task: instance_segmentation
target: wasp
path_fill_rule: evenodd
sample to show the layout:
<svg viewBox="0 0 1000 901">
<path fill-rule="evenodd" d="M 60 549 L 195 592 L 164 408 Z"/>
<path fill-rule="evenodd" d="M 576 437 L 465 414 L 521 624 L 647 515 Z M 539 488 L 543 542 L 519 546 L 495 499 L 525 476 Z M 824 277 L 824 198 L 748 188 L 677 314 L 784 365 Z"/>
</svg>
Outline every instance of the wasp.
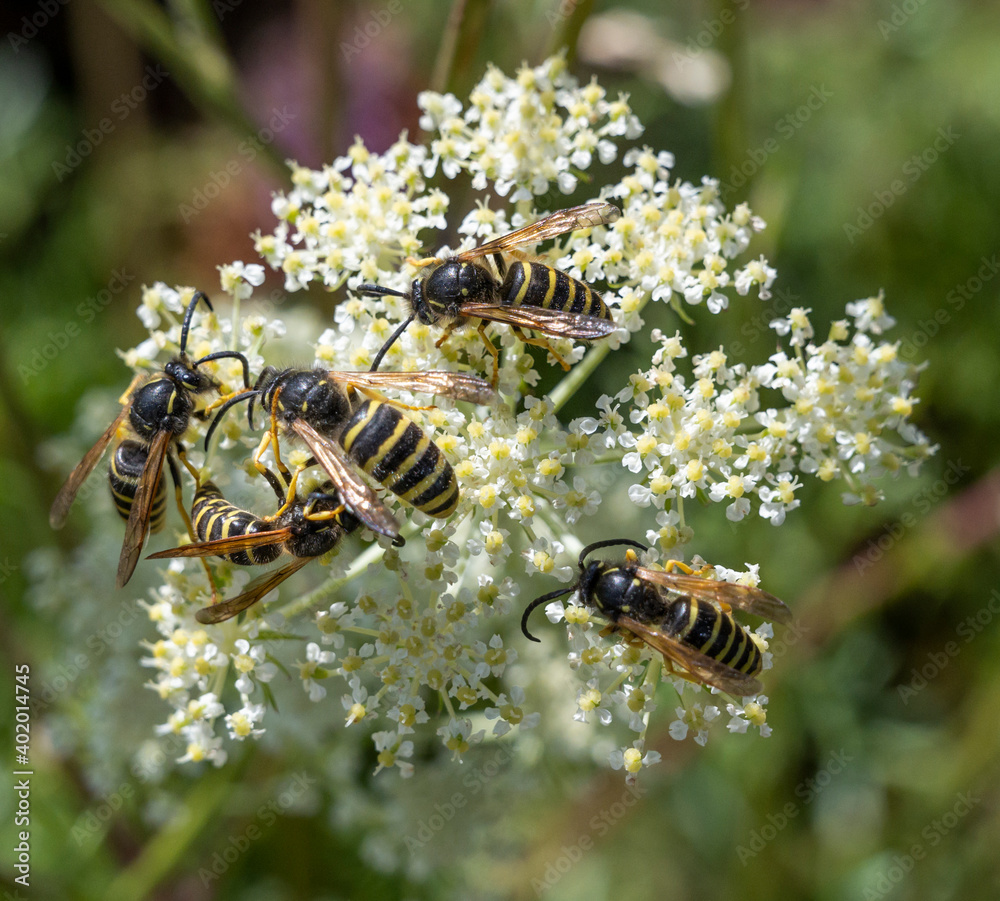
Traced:
<svg viewBox="0 0 1000 901">
<path fill-rule="evenodd" d="M 386 352 L 415 318 L 428 325 L 439 325 L 446 329 L 436 344 L 439 348 L 456 328 L 464 326 L 469 319 L 479 319 L 478 333 L 493 359 L 493 387 L 498 383 L 499 352 L 484 332 L 488 321 L 509 324 L 522 341 L 546 348 L 566 371 L 571 367 L 543 337 L 529 338 L 522 330 L 527 329 L 557 338 L 593 340 L 608 336 L 615 328 L 608 307 L 596 290 L 549 265 L 518 260 L 507 267 L 502 253 L 513 253 L 518 247 L 546 240 L 573 230 L 612 223 L 620 217 L 620 210 L 611 203 L 599 201 L 556 212 L 499 238 L 446 259 L 432 257 L 413 262 L 419 267 L 435 266 L 430 273 L 413 281 L 409 294 L 372 284 L 361 284 L 356 291 L 363 296 L 395 296 L 407 299 L 412 311 L 380 349 L 371 368 L 375 372 Z M 476 260 L 492 255 L 499 278 Z"/>
<path fill-rule="evenodd" d="M 536 607 L 577 590 L 583 602 L 608 619 L 611 629 L 628 633 L 662 654 L 668 664 L 675 664 L 694 680 L 738 696 L 755 695 L 762 690 L 756 677 L 763 665 L 761 653 L 748 631 L 735 620 L 730 611 L 734 608 L 780 623 L 788 622 L 792 614 L 780 599 L 753 587 L 706 579 L 678 561 L 669 561 L 666 566 L 683 572 L 654 570 L 639 565 L 635 551 L 627 551 L 623 562 L 587 561 L 586 557 L 599 548 L 624 545 L 646 551 L 645 545 L 626 539 L 599 541 L 584 548 L 579 559 L 580 577 L 575 584 L 535 599 L 524 611 L 521 627 L 527 639 L 538 641 L 527 629 L 528 616 Z"/>
<path fill-rule="evenodd" d="M 268 479 L 276 493 L 280 506 L 274 515 L 260 517 L 229 502 L 212 481 L 206 481 L 197 488 L 192 507 L 192 520 L 198 542 L 150 555 L 149 559 L 218 556 L 242 566 L 267 565 L 285 554 L 292 556 L 292 561 L 250 583 L 241 595 L 197 611 L 196 619 L 203 624 L 214 624 L 230 619 L 260 600 L 311 560 L 332 550 L 344 536 L 359 527 L 359 521 L 348 512 L 334 486 L 330 482 L 303 498 L 297 496 L 294 479 L 286 492 L 273 474 L 267 471 Z"/>
<path fill-rule="evenodd" d="M 235 351 L 219 351 L 192 362 L 186 354 L 187 339 L 195 308 L 200 300 L 212 311 L 212 306 L 205 294 L 197 291 L 187 307 L 181 330 L 178 356 L 167 363 L 161 375 L 152 379 L 138 374 L 121 399 L 123 409 L 71 473 L 55 499 L 50 512 L 50 523 L 53 528 L 62 528 L 77 492 L 114 439 L 119 439 L 109 466 L 109 480 L 116 509 L 127 522 L 115 583 L 119 589 L 128 582 L 138 561 L 147 533 L 161 528 L 164 520 L 166 489 L 162 473 L 164 461 L 168 461 L 182 515 L 187 519 L 181 500 L 181 481 L 174 453 L 192 473 L 197 475 L 187 461 L 181 437 L 187 429 L 194 407 L 193 396 L 220 387 L 216 380 L 198 368 L 206 362 L 223 358 L 238 359 L 242 364 L 244 386 L 249 387 L 249 365 L 244 355 Z"/>
<path fill-rule="evenodd" d="M 387 400 L 378 391 L 382 386 L 440 395 L 478 404 L 490 403 L 496 395 L 485 381 L 471 375 L 437 371 L 418 373 L 341 372 L 318 369 L 284 369 L 265 367 L 252 390 L 233 396 L 222 405 L 206 436 L 206 445 L 224 413 L 233 405 L 249 397 L 248 418 L 252 430 L 255 399 L 270 414 L 270 426 L 252 457 L 258 471 L 266 471 L 260 459 L 271 445 L 278 470 L 288 479 L 289 471 L 280 458 L 278 435 L 279 429 L 301 438 L 337 489 L 347 509 L 370 530 L 395 538 L 399 534 L 399 523 L 358 471 L 363 471 L 397 495 L 404 502 L 435 518 L 446 518 L 457 509 L 459 490 L 454 470 L 433 440 L 398 408 L 423 409 Z"/>
</svg>

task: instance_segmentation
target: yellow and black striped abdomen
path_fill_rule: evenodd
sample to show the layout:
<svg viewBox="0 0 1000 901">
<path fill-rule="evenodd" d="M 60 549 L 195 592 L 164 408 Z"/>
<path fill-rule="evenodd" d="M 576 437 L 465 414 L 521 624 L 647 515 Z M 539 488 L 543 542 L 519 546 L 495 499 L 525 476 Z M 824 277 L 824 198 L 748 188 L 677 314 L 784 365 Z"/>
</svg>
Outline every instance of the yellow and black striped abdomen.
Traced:
<svg viewBox="0 0 1000 901">
<path fill-rule="evenodd" d="M 724 613 L 710 603 L 700 602 L 693 598 L 682 598 L 677 601 L 671 619 L 676 631 L 675 638 L 705 655 L 740 672 L 752 675 L 758 674 L 762 668 L 762 658 L 759 650 L 747 631 L 728 613 Z"/>
<path fill-rule="evenodd" d="M 272 525 L 249 512 L 232 504 L 224 498 L 213 482 L 205 482 L 196 493 L 192 509 L 192 521 L 199 540 L 204 542 L 270 531 L 274 529 Z M 281 555 L 283 549 L 280 543 L 236 551 L 222 556 L 236 564 L 245 566 L 270 564 Z"/>
<path fill-rule="evenodd" d="M 109 479 L 112 495 L 117 511 L 121 517 L 128 520 L 138 488 L 139 482 L 148 460 L 148 446 L 138 441 L 127 439 L 120 443 L 111 458 L 109 469 Z M 155 533 L 164 526 L 166 508 L 166 487 L 164 478 L 161 474 L 150 514 L 149 531 Z"/>
<path fill-rule="evenodd" d="M 340 439 L 342 445 L 352 459 L 367 473 L 410 505 L 433 517 L 443 518 L 451 515 L 457 507 L 459 490 L 454 471 L 439 448 L 419 427 L 392 405 L 366 398 L 357 408 L 345 426 Z"/>
<path fill-rule="evenodd" d="M 537 263 L 515 261 L 508 269 L 500 290 L 502 303 L 511 306 L 537 306 L 567 312 L 587 315 L 607 320 L 611 319 L 610 311 L 598 293 L 582 282 L 553 267 Z"/>
</svg>

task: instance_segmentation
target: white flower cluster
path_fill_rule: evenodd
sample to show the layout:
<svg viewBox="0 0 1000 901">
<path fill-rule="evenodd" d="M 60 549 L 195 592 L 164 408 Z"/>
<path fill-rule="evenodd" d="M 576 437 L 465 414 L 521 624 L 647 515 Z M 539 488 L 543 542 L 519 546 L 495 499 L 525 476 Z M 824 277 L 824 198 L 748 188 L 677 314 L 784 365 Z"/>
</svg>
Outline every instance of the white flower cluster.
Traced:
<svg viewBox="0 0 1000 901">
<path fill-rule="evenodd" d="M 665 550 L 688 538 L 683 532 L 683 500 L 699 497 L 726 504 L 726 518 L 739 522 L 756 506 L 758 514 L 778 526 L 798 504 L 799 474 L 813 475 L 824 481 L 841 480 L 850 487 L 844 501 L 873 503 L 881 496 L 876 481 L 907 468 L 912 474 L 934 449 L 908 419 L 917 400 L 912 396 L 918 369 L 898 359 L 897 345 L 872 340 L 886 323 L 881 296 L 847 305 L 855 320 L 853 332 L 846 319 L 833 323 L 826 342 L 815 344 L 808 310 L 796 309 L 771 324 L 779 336 L 789 336 L 790 351 L 779 350 L 763 365 L 732 364 L 722 349 L 693 358 L 690 377 L 679 370 L 678 362 L 688 355 L 679 334 L 652 333 L 659 346 L 650 369 L 635 374 L 616 397 L 599 399 L 600 419 L 583 423 L 583 429 L 596 433 L 592 443 L 620 451 L 623 466 L 640 477 L 629 490 L 630 499 L 639 506 L 656 506 L 659 529 L 647 532 L 647 538 Z M 764 406 L 781 398 L 782 406 Z"/>
<path fill-rule="evenodd" d="M 796 310 L 773 325 L 789 346 L 761 366 L 731 361 L 722 349 L 693 357 L 689 373 L 681 370 L 688 353 L 679 335 L 652 334 L 659 347 L 648 368 L 630 377 L 619 393 L 596 402 L 600 415 L 562 424 L 556 412 L 588 371 L 644 325 L 642 311 L 651 302 L 723 312 L 734 294 L 766 297 L 776 274 L 763 258 L 732 268 L 763 223 L 743 204 L 727 212 L 711 179 L 698 186 L 670 179 L 671 154 L 632 145 L 642 129 L 624 97 L 610 101 L 597 83 L 579 86 L 559 56 L 510 78 L 491 68 L 464 108 L 457 98 L 426 93 L 419 98 L 430 147 L 410 143 L 405 135 L 383 155 L 360 143 L 320 172 L 293 165 L 291 190 L 273 201 L 278 224 L 272 234 L 256 236 L 256 247 L 267 264 L 282 271 L 288 293 L 316 283 L 348 294 L 315 344 L 315 365 L 332 370 L 366 370 L 393 328 L 409 313 L 401 297 L 358 298 L 357 285 L 373 283 L 403 291 L 426 270 L 407 262 L 429 239 L 440 257 L 452 252 L 425 233 L 448 227 L 449 196 L 429 181 L 464 178 L 513 204 L 508 211 L 481 202 L 456 225 L 466 250 L 561 207 L 552 197 L 577 189 L 583 173 L 623 214 L 608 226 L 576 231 L 537 251 L 539 259 L 599 288 L 611 309 L 618 330 L 589 350 L 564 339 L 551 345 L 577 367 L 549 397 L 532 396 L 537 362 L 509 328 L 492 329 L 502 348 L 499 386 L 503 401 L 487 412 L 424 396 L 400 395 L 407 404 L 438 406 L 407 414 L 429 432 L 454 467 L 463 494 L 457 512 L 444 523 L 400 507 L 405 549 L 355 533 L 323 559 L 328 577 L 310 593 L 294 597 L 297 576 L 286 583 L 284 603 L 257 604 L 247 617 L 207 628 L 194 624 L 193 612 L 211 601 L 203 570 L 189 561 L 170 563 L 148 611 L 160 634 L 144 661 L 154 672 L 152 685 L 173 710 L 163 728 L 186 738 L 185 760 L 225 761 L 226 742 L 259 737 L 275 665 L 297 672 L 306 696 L 318 704 L 335 684 L 347 726 L 370 724 L 379 767 L 412 773 L 415 746 L 432 729 L 457 759 L 474 743 L 539 724 L 525 690 L 538 667 L 509 645 L 521 638 L 511 617 L 522 573 L 568 582 L 579 572 L 565 549 L 578 547 L 576 525 L 599 509 L 606 472 L 629 473 L 632 503 L 657 508 L 657 527 L 645 533 L 661 550 L 691 541 L 682 501 L 696 497 L 726 503 L 726 516 L 737 521 L 753 509 L 777 526 L 798 504 L 799 474 L 842 480 L 860 501 L 877 497 L 876 478 L 919 463 L 932 449 L 910 422 L 914 371 L 874 337 L 890 325 L 878 297 L 848 307 L 855 324 L 835 322 L 826 343 L 814 344 L 807 310 Z M 596 634 L 585 607 L 550 605 L 550 618 L 569 622 L 571 664 L 583 676 L 576 719 L 627 725 L 639 737 L 610 756 L 630 776 L 659 757 L 643 746 L 663 663 L 647 649 Z M 189 337 L 190 356 L 237 348 L 248 357 L 253 377 L 265 366 L 266 339 L 285 331 L 254 296 L 264 268 L 237 263 L 221 268 L 223 290 L 234 298 L 232 316 L 198 314 Z M 381 371 L 468 370 L 488 374 L 491 361 L 474 329 L 457 332 L 439 347 L 440 331 L 415 320 L 387 353 Z M 225 492 L 261 488 L 247 476 L 246 451 L 259 440 L 236 415 L 227 417 L 207 457 L 192 449 L 191 460 Z M 158 285 L 145 291 L 140 314 L 152 337 L 124 356 L 131 367 L 148 369 L 176 346 L 178 317 L 190 295 Z M 669 734 L 702 742 L 721 708 L 695 700 L 704 689 L 668 672 L 682 702 Z M 754 726 L 767 735 L 765 696 L 727 705 L 731 732 Z M 238 594 L 249 576 L 232 562 L 210 563 L 227 598 Z M 239 388 L 241 367 L 233 359 L 208 364 L 227 390 Z M 313 618 L 311 635 L 294 638 L 284 623 L 307 611 Z M 621 155 L 628 172 L 612 185 L 599 171 Z M 186 444 L 198 449 L 206 424 L 194 417 Z M 290 440 L 281 454 L 294 465 L 309 454 Z M 717 568 L 719 578 L 757 583 L 754 568 L 742 575 Z M 516 661 L 525 685 L 508 684 L 508 667 Z M 232 677 L 240 706 L 223 706 Z M 762 626 L 753 639 L 765 651 L 771 627 Z M 544 593 L 551 579 L 532 578 L 532 588 Z M 432 722 L 431 710 L 444 709 L 444 724 Z"/>
<path fill-rule="evenodd" d="M 438 164 L 446 177 L 455 178 L 461 170 L 471 175 L 474 190 L 490 190 L 514 203 L 548 193 L 553 182 L 562 194 L 572 193 L 578 186 L 578 173 L 590 168 L 595 157 L 604 165 L 616 160 L 619 141 L 636 139 L 643 129 L 623 96 L 611 101 L 595 80 L 582 88 L 567 71 L 564 57 L 553 57 L 537 69 L 523 68 L 513 80 L 492 66 L 473 90 L 466 110 L 455 96 L 424 92 L 417 99 L 424 114 L 419 123 L 426 132 L 436 135 L 431 142 L 431 156 L 424 171 L 429 176 Z"/>
</svg>

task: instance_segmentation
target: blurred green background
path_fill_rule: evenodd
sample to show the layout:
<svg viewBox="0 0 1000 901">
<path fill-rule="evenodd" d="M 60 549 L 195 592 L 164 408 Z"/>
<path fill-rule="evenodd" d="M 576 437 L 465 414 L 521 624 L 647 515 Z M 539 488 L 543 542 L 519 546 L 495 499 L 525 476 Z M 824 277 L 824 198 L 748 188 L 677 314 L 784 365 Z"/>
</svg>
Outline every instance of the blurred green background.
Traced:
<svg viewBox="0 0 1000 901">
<path fill-rule="evenodd" d="M 13 698 L 15 664 L 31 664 L 33 693 L 66 679 L 59 696 L 32 715 L 31 882 L 21 898 L 191 899 L 492 898 L 602 899 L 628 892 L 639 898 L 931 899 L 997 897 L 1000 657 L 998 572 L 1000 321 L 1000 6 L 938 0 L 831 3 L 484 2 L 266 3 L 261 0 L 34 2 L 4 4 L 0 53 L 0 598 L 0 652 L 5 690 Z M 217 264 L 254 260 L 250 232 L 271 230 L 270 192 L 284 187 L 283 158 L 316 167 L 344 152 L 356 134 L 381 151 L 405 128 L 417 135 L 416 93 L 432 85 L 465 93 L 490 60 L 508 72 L 566 42 L 574 48 L 574 73 L 630 95 L 651 146 L 674 151 L 680 178 L 720 177 L 730 206 L 745 199 L 769 224 L 749 253 L 766 255 L 780 272 L 771 306 L 741 301 L 717 320 L 704 312 L 684 332 L 696 352 L 726 345 L 732 356 L 759 363 L 775 349 L 767 321 L 794 306 L 812 307 L 815 324 L 842 317 L 845 302 L 884 290 L 905 358 L 929 361 L 918 388 L 920 426 L 941 449 L 919 476 L 886 484 L 887 501 L 874 508 L 842 507 L 837 486 L 808 485 L 802 505 L 779 530 L 757 519 L 732 527 L 715 508 L 696 514 L 697 551 L 716 560 L 760 562 L 768 589 L 789 601 L 797 621 L 774 641 L 769 740 L 714 732 L 706 749 L 669 739 L 669 707 L 661 706 L 652 735 L 664 763 L 645 772 L 634 796 L 587 745 L 596 733 L 571 721 L 573 686 L 568 680 L 564 747 L 490 745 L 458 767 L 445 760 L 419 762 L 414 779 L 372 778 L 368 742 L 338 743 L 342 720 L 327 704 L 326 744 L 288 732 L 209 774 L 184 769 L 153 779 L 133 758 L 162 711 L 134 662 L 152 627 L 111 592 L 111 564 L 95 559 L 92 584 L 53 599 L 27 594 L 31 569 L 69 559 L 87 523 L 77 515 L 63 533 L 49 531 L 46 511 L 67 468 L 40 447 L 72 427 L 87 391 L 118 395 L 129 377 L 113 349 L 134 345 L 143 333 L 134 313 L 141 285 L 157 280 L 217 290 Z M 610 357 L 566 415 L 575 415 L 642 362 L 640 342 Z M 4 816 L 0 877 L 12 894 L 17 827 Z M 322 321 L 341 297 L 314 291 L 308 298 Z M 394 857 L 378 836 L 411 836 L 406 855 Z M 13 699 L 0 706 L 4 740 L 13 744 Z M 12 776 L 0 788 L 5 810 L 16 805 Z M 109 561 L 121 536 L 108 512 Z"/>
</svg>

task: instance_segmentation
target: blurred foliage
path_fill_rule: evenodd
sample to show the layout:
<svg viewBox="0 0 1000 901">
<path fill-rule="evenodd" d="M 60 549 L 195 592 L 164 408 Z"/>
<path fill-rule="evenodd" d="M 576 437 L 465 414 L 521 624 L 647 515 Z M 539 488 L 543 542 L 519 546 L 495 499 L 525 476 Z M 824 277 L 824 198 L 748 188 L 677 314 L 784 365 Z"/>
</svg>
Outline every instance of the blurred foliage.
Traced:
<svg viewBox="0 0 1000 901">
<path fill-rule="evenodd" d="M 998 420 L 1000 197 L 1000 8 L 982 3 L 694 3 L 669 10 L 650 0 L 627 6 L 650 17 L 647 34 L 672 40 L 678 67 L 718 54 L 731 68 L 730 91 L 708 106 L 681 105 L 638 68 L 575 56 L 580 76 L 593 71 L 610 91 L 624 90 L 647 127 L 646 143 L 676 151 L 680 177 L 718 176 L 770 224 L 753 248 L 779 268 L 775 305 L 812 307 L 815 321 L 841 317 L 844 302 L 884 289 L 904 351 L 929 362 L 919 386 L 921 426 L 941 447 L 919 478 L 892 483 L 878 508 L 848 507 L 813 485 L 783 528 L 696 518 L 699 552 L 717 561 L 760 561 L 767 588 L 788 600 L 798 620 L 776 639 L 776 666 L 769 679 L 771 739 L 714 734 L 706 749 L 658 735 L 663 764 L 645 774 L 634 797 L 572 729 L 572 686 L 561 676 L 535 690 L 565 694 L 568 765 L 553 766 L 530 738 L 498 760 L 495 746 L 470 755 L 463 766 L 419 767 L 412 781 L 371 780 L 372 761 L 359 751 L 338 759 L 321 746 L 288 760 L 279 737 L 216 773 L 176 772 L 156 787 L 128 769 L 151 721 L 136 667 L 117 672 L 88 641 L 111 614 L 73 608 L 72 598 L 33 608 L 24 601 L 28 575 L 36 549 L 54 545 L 71 554 L 79 519 L 63 534 L 49 531 L 46 510 L 65 468 L 48 465 L 41 443 L 69 429 L 85 391 L 102 387 L 115 396 L 128 380 L 112 349 L 134 344 L 141 328 L 133 313 L 140 285 L 157 279 L 213 289 L 217 263 L 254 257 L 249 232 L 270 227 L 269 192 L 284 184 L 271 156 L 317 165 L 346 149 L 355 132 L 383 147 L 404 127 L 417 133 L 415 95 L 438 77 L 461 93 L 491 60 L 504 69 L 540 60 L 557 30 L 626 6 L 599 2 L 472 3 L 449 68 L 436 62 L 449 37 L 447 7 L 427 0 L 340 4 L 239 2 L 6 4 L 0 53 L 0 418 L 2 668 L 31 663 L 33 692 L 61 677 L 72 686 L 56 700 L 60 729 L 47 729 L 50 709 L 33 716 L 32 897 L 279 899 L 505 897 L 606 898 L 625 889 L 637 897 L 837 899 L 995 898 L 999 732 L 992 706 L 1000 687 L 997 616 Z M 220 101 L 190 88 L 206 72 L 158 81 L 133 106 L 123 103 L 165 51 L 141 22 L 156 12 L 174 23 L 175 52 L 208 47 L 232 72 L 236 94 Z M 766 309 L 737 300 L 728 316 L 677 325 L 699 352 L 724 345 L 757 362 L 774 349 Z M 416 839 L 401 869 L 387 869 L 364 829 L 338 829 L 356 798 L 332 794 L 321 778 L 337 770 L 353 774 L 373 827 L 391 823 Z M 71 729 L 101 729 L 82 694 L 134 709 L 135 730 L 102 736 L 108 754 L 79 756 Z M 320 778 L 319 803 L 261 818 L 297 772 Z M 583 395 L 593 397 L 640 364 L 639 343 L 610 358 Z M 265 153 L 241 149 L 281 108 L 294 117 Z M 138 650 L 143 617 L 132 617 L 106 639 Z M 236 171 L 202 212 L 184 215 L 189 206 L 235 162 Z M 93 592 L 117 612 L 110 574 L 95 573 Z M 325 316 L 339 298 L 316 293 L 317 316 Z M 4 820 L 3 848 L 16 845 L 15 828 Z M 627 503 L 607 497 L 608 509 L 628 517 Z"/>
</svg>

